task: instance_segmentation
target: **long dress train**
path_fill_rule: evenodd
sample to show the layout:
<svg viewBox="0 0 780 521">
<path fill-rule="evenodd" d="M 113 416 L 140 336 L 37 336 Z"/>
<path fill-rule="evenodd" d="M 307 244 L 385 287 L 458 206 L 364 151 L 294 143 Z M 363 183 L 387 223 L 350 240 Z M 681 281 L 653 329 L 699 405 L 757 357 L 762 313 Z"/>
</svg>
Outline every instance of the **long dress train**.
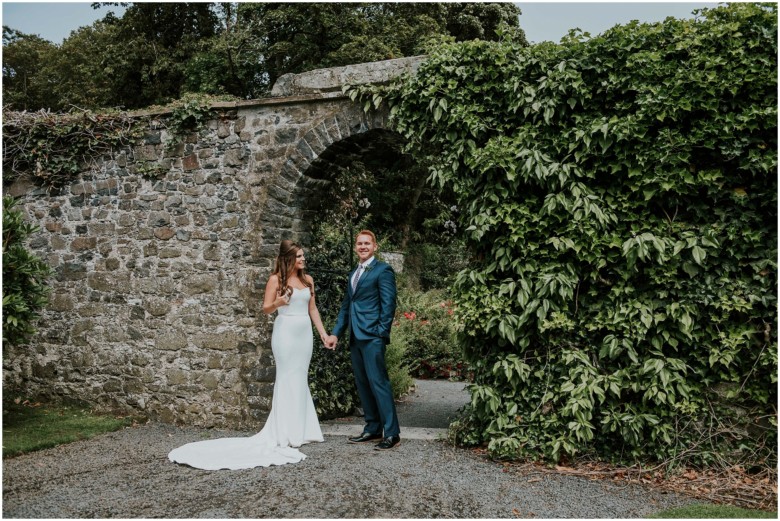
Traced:
<svg viewBox="0 0 780 521">
<path fill-rule="evenodd" d="M 272 349 L 276 363 L 276 372 L 271 411 L 264 427 L 259 433 L 251 437 L 214 439 L 190 443 L 173 450 L 168 455 L 170 461 L 206 470 L 241 469 L 299 462 L 307 457 L 296 448 L 307 443 L 324 441 L 308 385 L 308 370 L 313 348 L 313 338 L 308 309 L 310 292 L 308 288 L 294 289 L 288 305 L 279 308 L 274 324 L 272 336 Z"/>
</svg>

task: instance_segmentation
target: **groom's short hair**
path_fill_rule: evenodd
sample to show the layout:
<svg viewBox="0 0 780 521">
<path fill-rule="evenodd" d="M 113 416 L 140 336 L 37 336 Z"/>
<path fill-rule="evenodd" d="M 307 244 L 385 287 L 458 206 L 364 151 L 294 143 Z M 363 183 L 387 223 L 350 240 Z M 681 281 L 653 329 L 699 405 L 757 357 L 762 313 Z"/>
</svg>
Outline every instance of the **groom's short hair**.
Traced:
<svg viewBox="0 0 780 521">
<path fill-rule="evenodd" d="M 355 237 L 355 242 L 357 242 L 357 238 L 361 235 L 367 235 L 371 237 L 373 242 L 376 246 L 377 240 L 375 235 L 372 231 L 364 229 L 359 232 L 358 233 Z"/>
</svg>

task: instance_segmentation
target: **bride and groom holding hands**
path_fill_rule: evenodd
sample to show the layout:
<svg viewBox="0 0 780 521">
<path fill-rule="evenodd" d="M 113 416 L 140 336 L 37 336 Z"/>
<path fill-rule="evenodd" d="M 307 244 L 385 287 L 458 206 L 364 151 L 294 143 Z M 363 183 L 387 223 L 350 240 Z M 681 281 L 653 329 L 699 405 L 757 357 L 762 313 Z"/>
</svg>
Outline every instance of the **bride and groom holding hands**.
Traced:
<svg viewBox="0 0 780 521">
<path fill-rule="evenodd" d="M 365 426 L 362 433 L 347 440 L 351 443 L 376 442 L 375 450 L 388 450 L 397 447 L 400 442 L 400 432 L 391 386 L 385 364 L 385 353 L 396 308 L 395 274 L 389 265 L 374 258 L 377 247 L 376 237 L 370 230 L 361 230 L 355 238 L 355 249 L 360 263 L 349 276 L 347 291 L 331 334 L 326 333 L 315 300 L 314 281 L 305 271 L 305 256 L 300 246 L 288 240 L 282 241 L 274 270 L 266 286 L 262 310 L 269 314 L 276 312 L 271 343 L 276 365 L 276 372 L 271 411 L 263 429 L 255 436 L 240 438 L 224 438 L 190 443 L 169 452 L 169 460 L 207 470 L 251 468 L 297 462 L 307 457 L 296 448 L 307 443 L 324 441 L 308 385 L 308 369 L 313 349 L 312 323 L 318 332 L 325 347 L 334 350 L 345 333 L 350 332 L 349 346 L 356 385 L 364 413 Z"/>
</svg>

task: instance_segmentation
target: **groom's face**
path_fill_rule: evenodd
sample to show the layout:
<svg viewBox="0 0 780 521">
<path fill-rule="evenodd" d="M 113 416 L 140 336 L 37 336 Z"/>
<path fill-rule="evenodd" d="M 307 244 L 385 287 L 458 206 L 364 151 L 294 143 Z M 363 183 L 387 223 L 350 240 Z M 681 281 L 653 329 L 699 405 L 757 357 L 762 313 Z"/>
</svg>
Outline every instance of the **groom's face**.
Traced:
<svg viewBox="0 0 780 521">
<path fill-rule="evenodd" d="M 370 235 L 361 234 L 357 236 L 355 244 L 355 250 L 358 256 L 360 263 L 363 263 L 371 257 L 377 249 L 377 245 L 373 241 Z"/>
</svg>

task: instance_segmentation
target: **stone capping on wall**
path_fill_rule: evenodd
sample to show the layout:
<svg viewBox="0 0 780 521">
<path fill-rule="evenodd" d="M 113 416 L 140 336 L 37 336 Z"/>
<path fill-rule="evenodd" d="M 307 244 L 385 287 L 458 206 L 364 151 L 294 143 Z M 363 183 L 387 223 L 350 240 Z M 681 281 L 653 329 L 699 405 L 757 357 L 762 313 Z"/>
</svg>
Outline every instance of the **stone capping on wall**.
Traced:
<svg viewBox="0 0 780 521">
<path fill-rule="evenodd" d="M 323 93 L 341 90 L 344 85 L 381 84 L 386 83 L 406 73 L 415 73 L 427 57 L 426 55 L 409 57 L 314 70 L 298 74 L 285 74 L 276 81 L 271 92 L 271 97 L 282 97 L 316 93 Z"/>
<path fill-rule="evenodd" d="M 273 98 L 262 98 L 250 100 L 232 101 L 217 101 L 210 104 L 210 109 L 238 109 L 265 106 L 297 105 L 305 103 L 314 103 L 329 100 L 345 99 L 348 97 L 340 92 L 329 92 L 304 95 L 292 96 Z M 144 109 L 128 112 L 128 116 L 135 117 L 161 116 L 173 113 L 173 108 L 162 108 L 158 109 Z"/>
</svg>

